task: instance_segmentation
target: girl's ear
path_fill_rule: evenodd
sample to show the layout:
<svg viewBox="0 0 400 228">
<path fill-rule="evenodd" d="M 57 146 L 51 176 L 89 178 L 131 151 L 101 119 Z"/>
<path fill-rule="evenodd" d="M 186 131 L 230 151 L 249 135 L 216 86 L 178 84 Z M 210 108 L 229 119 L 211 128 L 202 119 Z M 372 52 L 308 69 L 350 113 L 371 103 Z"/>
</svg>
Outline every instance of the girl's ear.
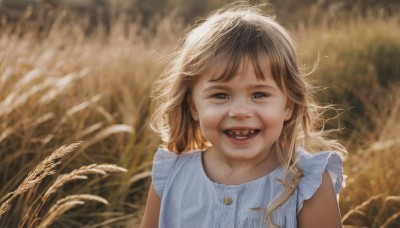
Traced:
<svg viewBox="0 0 400 228">
<path fill-rule="evenodd" d="M 287 100 L 285 109 L 284 114 L 284 120 L 287 121 L 291 118 L 293 113 L 294 107 L 294 103 L 292 102 L 293 101 Z"/>
<path fill-rule="evenodd" d="M 189 105 L 190 109 L 190 111 L 192 118 L 196 121 L 198 121 L 199 118 L 196 106 L 195 105 L 191 94 L 190 93 L 187 97 L 187 101 Z"/>
</svg>

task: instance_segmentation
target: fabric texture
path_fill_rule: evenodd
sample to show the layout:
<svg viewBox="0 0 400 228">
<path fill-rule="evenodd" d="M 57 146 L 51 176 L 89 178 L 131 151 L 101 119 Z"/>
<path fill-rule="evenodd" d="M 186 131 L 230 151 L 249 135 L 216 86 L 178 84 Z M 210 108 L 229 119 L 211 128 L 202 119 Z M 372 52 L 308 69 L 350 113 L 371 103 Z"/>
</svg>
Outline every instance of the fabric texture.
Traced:
<svg viewBox="0 0 400 228">
<path fill-rule="evenodd" d="M 196 151 L 177 155 L 159 147 L 154 157 L 152 174 L 153 182 L 156 192 L 161 197 L 161 205 L 159 223 L 159 228 L 182 228 L 199 227 L 210 228 L 259 227 L 268 227 L 263 221 L 265 213 L 265 209 L 284 193 L 284 186 L 276 179 L 284 179 L 285 169 L 281 166 L 261 178 L 239 185 L 225 185 L 212 182 L 205 173 L 202 163 L 202 151 Z M 297 215 L 301 209 L 304 201 L 312 197 L 321 184 L 323 172 L 327 170 L 331 177 L 336 193 L 341 189 L 343 178 L 341 157 L 336 152 L 322 152 L 315 154 L 311 154 L 298 147 L 297 152 L 298 165 L 303 171 L 303 176 L 296 190 L 285 202 L 272 213 L 271 218 L 274 223 L 280 227 L 297 227 Z"/>
</svg>

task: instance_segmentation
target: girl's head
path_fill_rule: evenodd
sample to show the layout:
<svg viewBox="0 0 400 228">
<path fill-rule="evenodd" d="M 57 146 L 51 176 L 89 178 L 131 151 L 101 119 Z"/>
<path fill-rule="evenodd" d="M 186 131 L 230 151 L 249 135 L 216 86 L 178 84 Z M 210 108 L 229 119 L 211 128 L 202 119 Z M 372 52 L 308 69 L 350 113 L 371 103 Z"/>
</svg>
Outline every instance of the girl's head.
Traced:
<svg viewBox="0 0 400 228">
<path fill-rule="evenodd" d="M 210 69 L 221 69 L 213 80 L 230 81 L 247 59 L 254 67 L 254 71 L 258 79 L 272 78 L 281 91 L 287 96 L 287 100 L 293 107 L 292 115 L 284 124 L 281 136 L 273 145 L 273 149 L 282 164 L 288 167 L 293 164 L 294 154 L 294 147 L 299 144 L 300 136 L 306 135 L 312 128 L 311 118 L 313 114 L 310 109 L 311 101 L 307 85 L 299 68 L 293 43 L 287 31 L 271 18 L 255 7 L 241 5 L 225 8 L 215 12 L 187 35 L 169 70 L 158 82 L 156 90 L 156 107 L 153 117 L 153 127 L 162 134 L 163 139 L 166 143 L 169 150 L 179 153 L 195 149 L 205 149 L 210 145 L 202 135 L 198 122 L 194 120 L 191 114 L 189 102 L 192 91 L 200 77 L 208 73 Z"/>
</svg>

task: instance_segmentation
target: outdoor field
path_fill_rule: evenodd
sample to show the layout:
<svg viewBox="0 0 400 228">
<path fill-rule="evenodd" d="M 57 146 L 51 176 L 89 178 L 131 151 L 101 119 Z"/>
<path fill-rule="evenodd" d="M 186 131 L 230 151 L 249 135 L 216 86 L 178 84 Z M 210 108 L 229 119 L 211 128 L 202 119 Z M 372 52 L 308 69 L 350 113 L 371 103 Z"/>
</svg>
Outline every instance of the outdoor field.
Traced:
<svg viewBox="0 0 400 228">
<path fill-rule="evenodd" d="M 139 227 L 151 178 L 152 158 L 161 140 L 150 128 L 151 100 L 150 93 L 153 82 L 162 73 L 187 30 L 213 10 L 221 6 L 224 1 L 169 0 L 136 1 L 90 1 L 84 6 L 69 6 L 66 0 L 42 1 L 38 4 L 17 6 L 3 0 L 0 6 L 0 227 Z M 335 108 L 325 113 L 325 128 L 333 130 L 331 136 L 342 142 L 348 150 L 344 163 L 345 187 L 341 190 L 339 200 L 343 224 L 349 227 L 400 227 L 400 3 L 388 0 L 378 4 L 365 0 L 349 4 L 345 1 L 287 1 L 270 1 L 268 9 L 291 34 L 295 42 L 299 59 L 310 82 L 315 88 L 315 96 L 320 103 Z"/>
</svg>

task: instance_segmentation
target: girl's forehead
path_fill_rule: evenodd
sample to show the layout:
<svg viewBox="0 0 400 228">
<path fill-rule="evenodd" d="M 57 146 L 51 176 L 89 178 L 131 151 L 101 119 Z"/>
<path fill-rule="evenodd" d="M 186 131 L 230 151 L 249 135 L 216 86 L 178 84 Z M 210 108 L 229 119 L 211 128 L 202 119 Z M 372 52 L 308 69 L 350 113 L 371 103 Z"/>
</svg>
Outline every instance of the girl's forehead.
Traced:
<svg viewBox="0 0 400 228">
<path fill-rule="evenodd" d="M 257 63 L 253 63 L 248 57 L 243 57 L 238 64 L 230 64 L 226 62 L 225 63 L 220 61 L 215 61 L 199 76 L 211 82 L 225 81 L 229 81 L 237 77 L 241 77 L 245 80 L 249 73 L 255 74 L 258 80 L 273 80 L 271 67 L 268 61 L 264 61 L 264 64 Z"/>
</svg>

